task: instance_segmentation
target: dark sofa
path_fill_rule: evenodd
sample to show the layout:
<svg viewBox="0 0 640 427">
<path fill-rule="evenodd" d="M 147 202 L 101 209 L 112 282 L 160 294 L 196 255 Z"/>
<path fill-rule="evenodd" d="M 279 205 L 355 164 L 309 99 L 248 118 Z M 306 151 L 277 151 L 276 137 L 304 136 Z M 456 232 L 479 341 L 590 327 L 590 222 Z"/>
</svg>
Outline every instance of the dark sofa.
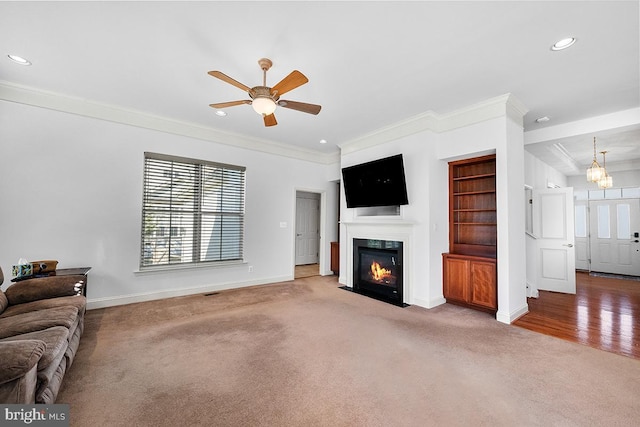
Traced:
<svg viewBox="0 0 640 427">
<path fill-rule="evenodd" d="M 37 403 L 50 404 L 55 403 L 64 375 L 73 362 L 83 330 L 86 299 L 82 294 L 85 277 L 80 275 L 54 276 L 22 280 L 11 285 L 4 291 L 0 290 L 0 403 L 5 404 L 15 403 L 22 404 Z M 5 279 L 0 268 L 0 286 Z"/>
</svg>

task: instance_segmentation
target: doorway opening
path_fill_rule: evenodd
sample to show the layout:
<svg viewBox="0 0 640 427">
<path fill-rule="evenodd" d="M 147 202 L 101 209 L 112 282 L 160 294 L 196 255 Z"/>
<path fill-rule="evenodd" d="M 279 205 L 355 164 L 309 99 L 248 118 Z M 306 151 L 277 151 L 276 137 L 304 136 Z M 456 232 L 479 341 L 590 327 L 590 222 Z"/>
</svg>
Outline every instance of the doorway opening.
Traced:
<svg viewBox="0 0 640 427">
<path fill-rule="evenodd" d="M 295 234 L 295 261 L 294 278 L 308 277 L 320 275 L 320 214 L 321 194 L 312 192 L 302 191 L 296 191 Z"/>
<path fill-rule="evenodd" d="M 576 269 L 597 273 L 636 277 L 640 276 L 640 200 L 635 192 L 614 189 L 612 190 L 588 191 L 576 192 L 575 216 L 576 220 L 575 234 L 576 246 Z"/>
</svg>

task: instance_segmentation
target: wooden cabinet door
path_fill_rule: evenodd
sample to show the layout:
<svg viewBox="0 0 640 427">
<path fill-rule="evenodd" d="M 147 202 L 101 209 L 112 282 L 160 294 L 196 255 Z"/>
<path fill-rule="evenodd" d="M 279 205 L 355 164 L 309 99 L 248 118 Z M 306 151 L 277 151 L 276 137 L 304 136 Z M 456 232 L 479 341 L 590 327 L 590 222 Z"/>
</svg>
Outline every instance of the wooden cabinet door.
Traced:
<svg viewBox="0 0 640 427">
<path fill-rule="evenodd" d="M 455 300 L 462 302 L 469 302 L 469 261 L 464 259 L 455 258 L 451 258 L 444 256 L 444 288 L 443 290 L 445 298 Z"/>
<path fill-rule="evenodd" d="M 470 292 L 470 303 L 473 304 L 497 310 L 496 264 L 492 262 L 474 261 L 470 262 L 470 283 L 471 287 Z"/>
<path fill-rule="evenodd" d="M 337 275 L 339 274 L 339 242 L 331 242 L 330 246 L 331 248 L 331 269 L 334 274 Z"/>
</svg>

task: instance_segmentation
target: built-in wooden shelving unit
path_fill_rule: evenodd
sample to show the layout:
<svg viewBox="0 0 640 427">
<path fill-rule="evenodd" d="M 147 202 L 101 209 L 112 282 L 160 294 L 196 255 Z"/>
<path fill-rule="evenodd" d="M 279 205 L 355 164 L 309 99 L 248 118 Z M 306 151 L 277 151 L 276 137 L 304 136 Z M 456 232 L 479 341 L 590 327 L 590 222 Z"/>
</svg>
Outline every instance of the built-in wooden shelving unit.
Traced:
<svg viewBox="0 0 640 427">
<path fill-rule="evenodd" d="M 449 162 L 449 222 L 450 228 L 449 253 L 443 254 L 444 270 L 444 297 L 449 301 L 495 312 L 497 308 L 497 285 L 496 270 L 497 236 L 496 183 L 496 162 L 495 155 Z"/>
</svg>

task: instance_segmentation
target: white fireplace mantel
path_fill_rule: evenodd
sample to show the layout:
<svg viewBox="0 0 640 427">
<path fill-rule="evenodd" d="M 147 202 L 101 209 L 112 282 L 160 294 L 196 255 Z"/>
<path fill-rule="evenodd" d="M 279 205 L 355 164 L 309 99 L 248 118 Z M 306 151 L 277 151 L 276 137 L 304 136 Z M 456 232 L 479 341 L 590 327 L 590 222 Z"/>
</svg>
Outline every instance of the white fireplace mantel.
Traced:
<svg viewBox="0 0 640 427">
<path fill-rule="evenodd" d="M 412 293 L 413 279 L 413 273 L 412 269 L 413 261 L 412 238 L 414 222 L 404 220 L 392 219 L 385 219 L 378 217 L 374 219 L 343 222 L 339 223 L 345 226 L 346 234 L 345 250 L 346 258 L 346 286 L 353 288 L 353 239 L 369 239 L 380 240 L 399 241 L 403 243 L 403 293 L 404 303 L 412 304 L 413 292 Z"/>
</svg>

